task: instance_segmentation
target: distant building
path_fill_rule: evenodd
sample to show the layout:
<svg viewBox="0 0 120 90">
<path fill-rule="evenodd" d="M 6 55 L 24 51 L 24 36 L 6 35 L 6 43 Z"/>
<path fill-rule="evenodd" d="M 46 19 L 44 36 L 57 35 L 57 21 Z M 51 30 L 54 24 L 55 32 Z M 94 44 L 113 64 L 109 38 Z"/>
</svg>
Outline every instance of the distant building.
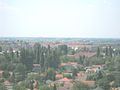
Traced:
<svg viewBox="0 0 120 90">
<path fill-rule="evenodd" d="M 40 64 L 33 64 L 33 70 L 31 71 L 36 72 L 40 72 L 41 66 L 40 68 Z"/>
</svg>

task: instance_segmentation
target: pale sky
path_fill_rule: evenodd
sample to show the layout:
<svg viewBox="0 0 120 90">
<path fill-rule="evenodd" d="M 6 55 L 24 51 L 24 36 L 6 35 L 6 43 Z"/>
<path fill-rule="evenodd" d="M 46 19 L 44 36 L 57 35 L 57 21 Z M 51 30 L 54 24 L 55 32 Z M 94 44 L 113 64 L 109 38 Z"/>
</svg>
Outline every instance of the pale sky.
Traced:
<svg viewBox="0 0 120 90">
<path fill-rule="evenodd" d="M 120 0 L 0 0 L 0 37 L 50 37 L 89 37 L 108 38 L 120 38 Z"/>
</svg>

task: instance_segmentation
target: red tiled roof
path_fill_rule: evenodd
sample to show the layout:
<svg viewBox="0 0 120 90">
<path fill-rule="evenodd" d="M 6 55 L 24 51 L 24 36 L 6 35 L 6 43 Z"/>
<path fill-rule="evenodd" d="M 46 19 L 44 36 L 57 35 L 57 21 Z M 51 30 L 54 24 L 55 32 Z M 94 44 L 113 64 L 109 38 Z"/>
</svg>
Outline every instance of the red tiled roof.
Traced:
<svg viewBox="0 0 120 90">
<path fill-rule="evenodd" d="M 56 81 L 60 82 L 71 82 L 73 80 L 66 78 L 64 78 Z"/>
<path fill-rule="evenodd" d="M 63 78 L 63 75 L 62 74 L 58 74 L 57 73 L 56 78 L 59 79 Z"/>
<path fill-rule="evenodd" d="M 74 65 L 78 65 L 78 63 L 76 62 L 68 62 L 66 63 L 61 63 L 60 67 L 61 66 L 64 66 L 71 65 L 69 66 Z"/>
<path fill-rule="evenodd" d="M 5 86 L 8 86 L 12 84 L 10 81 L 6 80 L 4 83 Z"/>
<path fill-rule="evenodd" d="M 82 83 L 89 86 L 90 87 L 94 87 L 95 85 L 95 81 L 89 80 L 91 81 L 85 80 L 87 81 L 81 81 Z"/>
<path fill-rule="evenodd" d="M 39 64 L 33 64 L 34 67 L 39 67 L 41 65 Z"/>
<path fill-rule="evenodd" d="M 97 54 L 94 52 L 82 52 L 72 55 L 68 55 L 68 57 L 75 57 L 84 56 L 88 58 L 95 56 Z"/>
</svg>

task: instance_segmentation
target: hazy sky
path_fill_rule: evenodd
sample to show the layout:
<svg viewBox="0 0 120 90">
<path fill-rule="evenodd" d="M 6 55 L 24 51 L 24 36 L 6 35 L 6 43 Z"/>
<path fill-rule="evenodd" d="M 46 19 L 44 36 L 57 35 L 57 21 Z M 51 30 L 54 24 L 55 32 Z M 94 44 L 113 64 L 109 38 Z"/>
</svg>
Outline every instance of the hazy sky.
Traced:
<svg viewBox="0 0 120 90">
<path fill-rule="evenodd" d="M 102 37 L 115 38 L 119 37 L 120 39 L 120 0 L 0 0 L 0 36 L 6 36 L 31 37 Z"/>
</svg>

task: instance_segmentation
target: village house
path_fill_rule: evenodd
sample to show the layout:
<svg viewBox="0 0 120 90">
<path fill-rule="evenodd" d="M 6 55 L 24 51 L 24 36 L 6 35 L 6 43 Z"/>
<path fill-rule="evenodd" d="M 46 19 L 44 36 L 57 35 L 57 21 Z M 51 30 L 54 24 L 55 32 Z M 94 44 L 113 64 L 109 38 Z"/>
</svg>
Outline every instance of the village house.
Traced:
<svg viewBox="0 0 120 90">
<path fill-rule="evenodd" d="M 56 74 L 55 78 L 56 76 L 56 80 L 61 79 L 63 78 L 63 74 Z"/>
<path fill-rule="evenodd" d="M 115 89 L 113 86 L 111 90 L 120 90 L 120 87 L 116 88 Z"/>
<path fill-rule="evenodd" d="M 96 52 L 89 52 L 83 51 L 85 52 L 80 52 L 73 55 L 67 55 L 68 57 L 75 58 L 79 58 L 81 56 L 85 56 L 83 57 L 89 58 L 94 57 L 96 54 Z"/>
<path fill-rule="evenodd" d="M 104 69 L 105 65 L 91 65 L 93 66 L 85 67 L 86 71 L 86 73 L 90 74 L 91 73 L 95 73 L 99 71 L 100 70 Z"/>
<path fill-rule="evenodd" d="M 71 79 L 65 78 L 61 78 L 63 79 L 56 80 L 55 83 L 58 87 L 57 90 L 71 90 L 71 89 L 73 85 L 73 80 Z"/>
<path fill-rule="evenodd" d="M 8 80 L 4 81 L 4 83 L 5 87 L 9 90 L 14 90 L 12 89 L 13 87 L 13 83 L 12 83 Z"/>
<path fill-rule="evenodd" d="M 82 66 L 76 62 L 68 62 L 66 63 L 60 63 L 62 64 L 58 67 L 63 70 L 65 71 L 63 72 L 70 73 L 71 73 L 74 68 L 76 68 L 76 69 Z"/>
<path fill-rule="evenodd" d="M 33 68 L 32 71 L 35 72 L 40 72 L 41 66 L 40 68 L 40 64 L 33 64 Z"/>
<path fill-rule="evenodd" d="M 58 80 L 56 80 L 55 83 L 60 84 L 64 83 L 62 84 L 64 84 L 72 82 L 72 79 L 64 78 Z"/>
<path fill-rule="evenodd" d="M 91 88 L 94 88 L 96 84 L 95 85 L 95 81 L 91 80 L 87 80 L 83 81 L 79 81 L 82 83 L 86 85 Z"/>
<path fill-rule="evenodd" d="M 81 81 L 86 80 L 87 76 L 85 72 L 84 71 L 80 71 L 82 72 L 77 73 L 76 80 Z"/>
</svg>

